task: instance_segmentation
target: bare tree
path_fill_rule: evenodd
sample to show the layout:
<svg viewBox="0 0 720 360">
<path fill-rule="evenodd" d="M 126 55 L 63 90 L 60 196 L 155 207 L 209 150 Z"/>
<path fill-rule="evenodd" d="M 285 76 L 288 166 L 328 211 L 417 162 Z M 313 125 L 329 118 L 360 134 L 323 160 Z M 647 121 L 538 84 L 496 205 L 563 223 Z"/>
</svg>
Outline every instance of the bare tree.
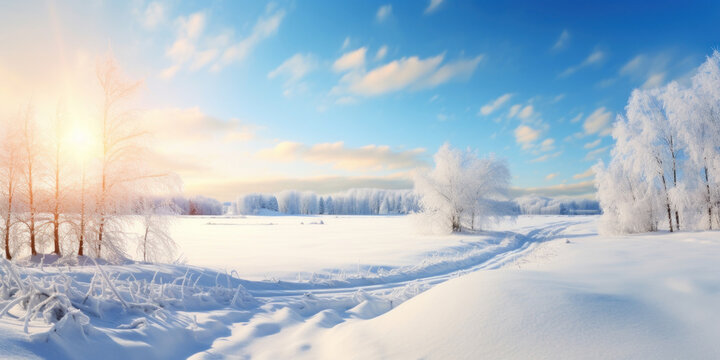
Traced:
<svg viewBox="0 0 720 360">
<path fill-rule="evenodd" d="M 0 191 L 2 195 L 2 205 L 0 209 L 3 225 L 3 239 L 5 251 L 5 256 L 8 260 L 12 259 L 10 248 L 10 240 L 12 227 L 15 221 L 14 216 L 14 199 L 18 182 L 18 178 L 20 171 L 20 151 L 19 132 L 15 123 L 9 121 L 3 124 L 2 135 L 0 146 L 0 183 L 2 187 Z"/>
<path fill-rule="evenodd" d="M 141 256 L 143 261 L 160 261 L 164 260 L 168 261 L 172 259 L 176 246 L 174 241 L 170 235 L 169 230 L 170 215 L 178 214 L 178 210 L 171 201 L 163 199 L 153 199 L 146 197 L 140 199 L 137 203 L 135 211 L 140 215 L 143 228 L 143 230 L 138 240 L 138 252 Z"/>
<path fill-rule="evenodd" d="M 32 106 L 28 105 L 24 110 L 22 116 L 22 133 L 21 137 L 22 145 L 22 175 L 21 192 L 26 209 L 25 214 L 20 220 L 26 227 L 27 232 L 29 236 L 29 244 L 32 256 L 37 255 L 37 242 L 39 219 L 38 195 L 39 189 L 38 184 L 36 181 L 39 177 L 42 152 Z"/>
<path fill-rule="evenodd" d="M 136 93 L 142 82 L 126 80 L 120 71 L 114 59 L 109 55 L 97 68 L 96 75 L 103 94 L 103 101 L 101 111 L 101 133 L 100 140 L 102 148 L 100 163 L 100 181 L 96 207 L 98 214 L 97 241 L 96 245 L 97 256 L 101 256 L 103 244 L 108 240 L 107 235 L 119 230 L 114 228 L 113 220 L 118 213 L 123 201 L 127 202 L 127 198 L 120 192 L 122 185 L 143 178 L 132 167 L 132 160 L 137 158 L 141 146 L 140 142 L 145 133 L 138 129 L 135 116 L 132 112 L 124 108 L 124 103 Z"/>
</svg>

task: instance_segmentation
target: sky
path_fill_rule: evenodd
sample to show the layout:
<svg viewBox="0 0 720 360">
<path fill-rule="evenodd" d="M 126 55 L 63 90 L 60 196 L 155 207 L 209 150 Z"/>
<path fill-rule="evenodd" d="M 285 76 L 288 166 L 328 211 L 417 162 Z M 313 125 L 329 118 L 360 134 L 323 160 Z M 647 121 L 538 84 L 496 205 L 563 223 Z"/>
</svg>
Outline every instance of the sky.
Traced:
<svg viewBox="0 0 720 360">
<path fill-rule="evenodd" d="M 356 187 L 411 188 L 414 171 L 432 165 L 432 154 L 444 143 L 508 161 L 515 194 L 593 197 L 591 166 L 607 158 L 612 144 L 611 127 L 633 89 L 660 86 L 672 81 L 685 82 L 720 42 L 720 2 L 623 1 L 397 1 L 91 1 L 7 1 L 0 4 L 0 116 L 13 116 L 22 104 L 32 100 L 40 117 L 49 115 L 61 98 L 73 117 L 91 119 L 97 116 L 99 90 L 94 79 L 95 63 L 111 52 L 128 78 L 143 80 L 143 88 L 132 104 L 140 119 L 152 132 L 153 162 L 181 176 L 186 194 L 211 196 L 226 201 L 245 193 L 295 189 L 329 193 Z"/>
</svg>

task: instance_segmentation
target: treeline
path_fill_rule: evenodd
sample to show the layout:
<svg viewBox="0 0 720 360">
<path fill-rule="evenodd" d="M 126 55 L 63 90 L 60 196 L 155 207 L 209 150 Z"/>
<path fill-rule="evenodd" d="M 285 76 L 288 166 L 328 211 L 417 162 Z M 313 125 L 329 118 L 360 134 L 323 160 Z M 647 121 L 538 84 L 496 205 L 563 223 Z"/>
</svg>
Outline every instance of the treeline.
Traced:
<svg viewBox="0 0 720 360">
<path fill-rule="evenodd" d="M 704 229 L 718 229 L 720 225 L 720 54 L 716 51 L 699 68 L 688 87 L 673 82 L 661 88 L 634 91 L 629 99 L 625 116 L 619 116 L 614 126 L 613 135 L 616 142 L 607 168 L 602 163 L 595 167 L 598 196 L 604 212 L 601 227 L 606 232 L 647 232 L 664 228 L 670 231 Z"/>
<path fill-rule="evenodd" d="M 418 196 L 411 190 L 356 189 L 351 189 L 344 192 L 328 195 L 319 195 L 313 192 L 305 191 L 287 190 L 274 194 L 249 194 L 238 197 L 234 205 L 234 213 L 248 215 L 258 215 L 276 212 L 286 214 L 301 214 L 305 215 L 314 214 L 359 215 L 408 214 L 419 210 Z"/>
<path fill-rule="evenodd" d="M 584 199 L 557 199 L 545 197 L 533 196 L 526 196 L 514 199 L 516 206 L 515 210 L 517 214 L 536 215 L 596 215 L 602 213 L 598 200 Z"/>
<path fill-rule="evenodd" d="M 77 120 L 83 117 L 70 113 L 60 102 L 53 116 L 37 116 L 32 104 L 25 106 L 16 117 L 2 118 L 0 124 L 0 232 L 6 258 L 50 252 L 59 256 L 70 255 L 89 255 L 113 260 L 125 257 L 128 242 L 137 241 L 145 259 L 153 257 L 149 252 L 154 248 L 158 254 L 169 252 L 166 228 L 156 220 L 169 206 L 165 202 L 143 201 L 143 197 L 172 190 L 176 183 L 169 175 L 154 172 L 147 168 L 146 133 L 134 112 L 129 109 L 129 101 L 139 89 L 141 82 L 126 80 L 112 58 L 108 58 L 97 66 L 98 93 L 97 102 L 90 100 L 82 106 L 99 109 L 92 120 L 84 123 Z M 143 233 L 139 237 L 126 231 L 129 220 L 127 214 L 142 214 Z"/>
</svg>

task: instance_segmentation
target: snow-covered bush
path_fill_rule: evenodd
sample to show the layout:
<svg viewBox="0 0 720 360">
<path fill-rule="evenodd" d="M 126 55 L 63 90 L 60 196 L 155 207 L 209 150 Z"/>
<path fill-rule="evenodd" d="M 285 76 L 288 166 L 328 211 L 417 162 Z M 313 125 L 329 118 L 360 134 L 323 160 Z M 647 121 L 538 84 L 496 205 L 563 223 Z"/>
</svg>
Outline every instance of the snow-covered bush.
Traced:
<svg viewBox="0 0 720 360">
<path fill-rule="evenodd" d="M 480 227 L 486 222 L 498 216 L 511 214 L 511 207 L 506 202 L 510 179 L 510 173 L 505 163 L 494 158 L 479 158 L 475 152 L 470 150 L 462 150 L 451 148 L 449 144 L 444 144 L 434 156 L 435 168 L 416 177 L 415 190 L 421 198 L 420 202 L 423 213 L 449 231 L 457 232 L 463 229 L 474 229 Z"/>
</svg>

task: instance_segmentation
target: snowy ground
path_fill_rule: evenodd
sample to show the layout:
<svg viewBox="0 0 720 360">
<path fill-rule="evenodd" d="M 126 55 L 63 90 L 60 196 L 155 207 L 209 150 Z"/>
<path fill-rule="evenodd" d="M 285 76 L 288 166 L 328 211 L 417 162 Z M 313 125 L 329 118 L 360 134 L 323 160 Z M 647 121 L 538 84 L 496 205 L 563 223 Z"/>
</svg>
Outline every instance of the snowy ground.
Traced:
<svg viewBox="0 0 720 360">
<path fill-rule="evenodd" d="M 604 239 L 596 235 L 596 217 L 528 216 L 498 226 L 492 231 L 469 235 L 427 236 L 411 230 L 416 224 L 409 217 L 286 217 L 180 218 L 172 228 L 190 265 L 102 265 L 70 263 L 30 267 L 1 264 L 0 309 L 8 313 L 0 318 L 0 358 L 259 358 L 573 358 L 720 358 L 720 261 L 720 233 L 714 232 L 639 235 Z M 24 333 L 26 308 L 38 310 L 29 319 Z"/>
</svg>

